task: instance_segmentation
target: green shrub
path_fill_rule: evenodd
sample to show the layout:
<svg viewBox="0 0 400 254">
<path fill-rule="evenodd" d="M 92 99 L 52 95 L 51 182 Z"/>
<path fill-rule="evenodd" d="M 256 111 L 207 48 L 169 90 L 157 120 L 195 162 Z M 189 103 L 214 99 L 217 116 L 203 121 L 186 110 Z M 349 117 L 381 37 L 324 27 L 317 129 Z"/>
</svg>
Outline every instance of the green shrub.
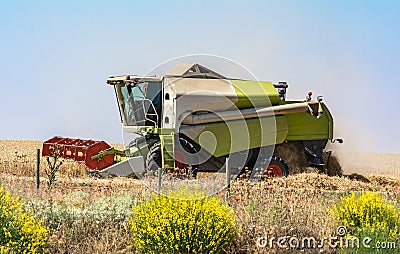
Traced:
<svg viewBox="0 0 400 254">
<path fill-rule="evenodd" d="M 132 213 L 131 207 L 136 201 L 129 195 L 125 195 L 109 197 L 99 197 L 95 202 L 90 202 L 88 194 L 82 191 L 77 191 L 66 195 L 63 201 L 53 203 L 40 200 L 31 200 L 27 205 L 28 207 L 36 212 L 37 217 L 43 220 L 50 229 L 57 230 L 64 226 L 69 230 L 74 231 L 78 228 L 89 225 L 91 229 L 95 229 L 100 233 L 104 224 L 116 223 L 114 224 L 123 223 L 127 224 Z"/>
<path fill-rule="evenodd" d="M 49 230 L 54 240 L 50 242 L 49 249 L 49 253 L 109 253 L 130 252 L 133 245 L 130 238 L 130 226 L 129 221 L 132 214 L 132 205 L 137 202 L 132 195 L 126 193 L 115 196 L 104 196 L 95 199 L 87 193 L 80 191 L 75 191 L 68 194 L 61 200 L 55 202 L 35 199 L 32 199 L 25 205 L 31 210 L 35 211 L 35 215 L 43 221 Z"/>
<path fill-rule="evenodd" d="M 40 224 L 42 223 L 36 219 L 29 210 L 25 210 L 23 205 L 20 200 L 20 198 L 12 196 L 8 191 L 6 192 L 3 187 L 0 187 L 0 253 L 39 253 L 44 252 L 47 245 L 48 237 L 48 230 Z"/>
<path fill-rule="evenodd" d="M 232 241 L 236 234 L 236 229 L 233 210 L 214 197 L 206 197 L 204 193 L 198 192 L 191 192 L 186 190 L 170 191 L 167 196 L 155 196 L 144 202 L 138 205 L 133 207 L 133 215 L 130 220 L 134 243 L 138 250 L 144 253 L 221 253 L 224 247 Z"/>
</svg>

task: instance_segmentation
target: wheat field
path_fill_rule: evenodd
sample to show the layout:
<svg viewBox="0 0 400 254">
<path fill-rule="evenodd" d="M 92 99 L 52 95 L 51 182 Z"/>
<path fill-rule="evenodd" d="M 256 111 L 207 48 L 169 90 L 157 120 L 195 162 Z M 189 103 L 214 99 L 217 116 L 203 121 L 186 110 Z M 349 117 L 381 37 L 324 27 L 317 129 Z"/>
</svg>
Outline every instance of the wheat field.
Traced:
<svg viewBox="0 0 400 254">
<path fill-rule="evenodd" d="M 293 175 L 283 178 L 275 178 L 257 182 L 249 182 L 245 180 L 233 181 L 229 190 L 224 190 L 216 194 L 234 209 L 237 223 L 241 230 L 235 240 L 226 252 L 231 253 L 290 253 L 292 250 L 266 249 L 257 248 L 255 241 L 259 237 L 265 235 L 279 236 L 284 235 L 311 236 L 319 238 L 329 235 L 336 229 L 328 211 L 341 197 L 351 192 L 370 191 L 378 192 L 392 202 L 400 199 L 400 179 L 396 174 L 400 159 L 400 155 L 389 155 L 369 154 L 370 162 L 363 160 L 366 164 L 365 171 L 360 167 L 354 167 L 350 164 L 344 164 L 345 174 L 356 172 L 365 176 L 365 181 L 352 180 L 347 177 L 331 177 L 313 172 Z M 67 212 L 73 208 L 78 212 L 87 209 L 97 209 L 101 218 L 110 207 L 127 220 L 131 202 L 140 200 L 151 195 L 152 191 L 142 184 L 138 179 L 122 178 L 96 179 L 88 176 L 88 170 L 83 164 L 67 161 L 61 166 L 55 187 L 49 192 L 46 187 L 46 179 L 43 168 L 47 166 L 45 159 L 41 158 L 41 171 L 40 188 L 36 189 L 35 180 L 36 150 L 42 146 L 42 141 L 29 141 L 1 140 L 0 145 L 0 183 L 8 190 L 20 196 L 29 203 L 52 204 L 62 211 L 60 216 L 73 216 Z M 134 253 L 135 249 L 130 240 L 130 233 L 125 223 L 110 217 L 96 228 L 90 219 L 80 218 L 58 224 L 51 230 L 50 241 L 50 253 Z M 306 253 L 337 253 L 336 249 L 324 249 L 322 250 L 302 250 Z M 373 162 L 386 160 L 385 169 L 380 162 L 376 168 Z M 35 208 L 39 215 L 47 212 L 41 208 Z M 100 201 L 106 206 L 97 208 Z"/>
</svg>

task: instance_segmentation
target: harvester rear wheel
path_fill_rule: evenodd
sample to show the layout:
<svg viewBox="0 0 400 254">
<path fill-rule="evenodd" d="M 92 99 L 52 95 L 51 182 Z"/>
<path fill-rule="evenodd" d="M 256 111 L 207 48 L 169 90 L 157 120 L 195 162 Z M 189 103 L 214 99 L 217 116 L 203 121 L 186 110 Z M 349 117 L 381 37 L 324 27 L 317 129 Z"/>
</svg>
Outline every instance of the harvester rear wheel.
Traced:
<svg viewBox="0 0 400 254">
<path fill-rule="evenodd" d="M 272 156 L 270 163 L 265 171 L 263 175 L 263 177 L 279 177 L 288 176 L 289 174 L 289 168 L 285 161 L 278 157 L 274 156 L 273 158 Z"/>
</svg>

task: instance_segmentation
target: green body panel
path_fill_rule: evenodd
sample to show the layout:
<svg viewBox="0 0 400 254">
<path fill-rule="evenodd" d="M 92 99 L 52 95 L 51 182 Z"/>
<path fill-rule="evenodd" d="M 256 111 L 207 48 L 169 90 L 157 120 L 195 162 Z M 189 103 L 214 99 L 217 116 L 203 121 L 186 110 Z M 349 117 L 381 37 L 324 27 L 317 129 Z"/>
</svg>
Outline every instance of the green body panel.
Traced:
<svg viewBox="0 0 400 254">
<path fill-rule="evenodd" d="M 266 117 L 232 121 L 204 124 L 205 129 L 194 141 L 204 148 L 213 155 L 217 157 L 232 153 L 259 147 L 272 145 L 284 142 L 288 132 L 286 120 L 285 116 L 278 116 L 274 117 Z M 235 140 L 230 140 L 232 136 Z"/>
<path fill-rule="evenodd" d="M 288 134 L 286 140 L 289 141 L 315 140 L 328 139 L 333 139 L 333 119 L 331 114 L 326 106 L 322 102 L 323 114 L 318 118 L 315 117 L 305 112 L 299 113 L 289 114 L 285 115 L 287 120 L 288 128 Z M 288 103 L 294 103 L 293 101 Z"/>
<path fill-rule="evenodd" d="M 279 104 L 280 100 L 279 95 L 277 91 L 274 87 L 272 82 L 259 81 L 241 80 L 231 80 L 233 87 L 234 87 L 238 97 L 238 101 L 235 104 L 239 109 L 256 107 L 276 105 Z"/>
<path fill-rule="evenodd" d="M 198 144 L 216 157 L 222 156 L 237 152 L 259 147 L 280 144 L 286 141 L 321 140 L 333 139 L 333 119 L 331 114 L 325 104 L 321 103 L 323 114 L 318 118 L 305 112 L 282 115 L 278 115 L 274 117 L 267 117 L 237 120 L 231 121 L 211 123 L 201 125 L 203 129 L 194 140 Z M 174 149 L 173 129 L 152 128 L 146 127 L 147 130 L 151 129 L 151 132 L 159 135 L 162 145 L 162 162 L 163 167 L 174 167 L 174 161 L 170 155 Z M 279 102 L 282 104 L 298 103 L 294 101 L 292 102 Z M 233 141 L 230 137 L 234 137 Z"/>
<path fill-rule="evenodd" d="M 286 141 L 321 140 L 333 139 L 333 119 L 327 107 L 322 103 L 323 114 L 318 118 L 305 112 L 282 115 L 278 115 L 274 117 L 266 117 L 232 121 L 204 124 L 204 130 L 194 141 L 204 148 L 213 155 L 217 157 L 249 149 L 265 146 L 280 144 Z M 289 103 L 297 103 L 295 102 L 286 102 Z M 234 140 L 230 139 L 234 136 Z"/>
</svg>

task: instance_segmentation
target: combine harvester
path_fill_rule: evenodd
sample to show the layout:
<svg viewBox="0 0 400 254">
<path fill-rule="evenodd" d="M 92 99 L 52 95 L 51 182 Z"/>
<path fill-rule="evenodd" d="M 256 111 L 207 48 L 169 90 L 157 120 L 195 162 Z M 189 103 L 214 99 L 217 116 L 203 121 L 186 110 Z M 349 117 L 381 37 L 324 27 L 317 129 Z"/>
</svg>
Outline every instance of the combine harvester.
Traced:
<svg viewBox="0 0 400 254">
<path fill-rule="evenodd" d="M 331 153 L 324 150 L 329 140 L 342 142 L 342 139 L 333 139 L 333 118 L 320 96 L 314 101 L 310 92 L 304 101 L 286 101 L 286 91 L 288 86 L 285 81 L 277 83 L 234 79 L 227 78 L 199 64 L 178 64 L 162 77 L 150 76 L 110 76 L 106 82 L 114 87 L 122 124 L 125 132 L 138 135 L 123 151 L 116 150 L 103 141 L 98 141 L 55 137 L 44 142 L 42 156 L 52 156 L 52 147 L 58 147 L 61 157 L 85 163 L 92 171 L 104 177 L 109 175 L 124 176 L 156 171 L 160 168 L 167 170 L 189 169 L 191 173 L 222 171 L 225 161 L 229 156 L 229 166 L 238 170 L 253 169 L 253 173 L 269 176 L 285 176 L 307 166 L 315 167 L 322 171 L 326 170 Z"/>
</svg>

